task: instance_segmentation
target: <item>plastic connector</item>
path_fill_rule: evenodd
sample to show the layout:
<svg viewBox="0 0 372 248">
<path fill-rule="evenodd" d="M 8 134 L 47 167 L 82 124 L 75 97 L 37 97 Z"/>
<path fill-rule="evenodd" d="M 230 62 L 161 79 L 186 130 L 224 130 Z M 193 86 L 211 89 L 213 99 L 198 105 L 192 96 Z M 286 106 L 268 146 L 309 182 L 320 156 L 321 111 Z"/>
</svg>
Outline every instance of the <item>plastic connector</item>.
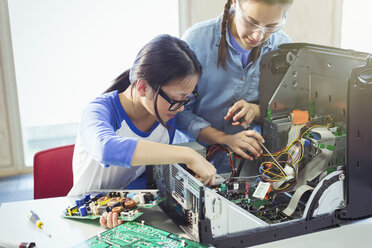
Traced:
<svg viewBox="0 0 372 248">
<path fill-rule="evenodd" d="M 285 178 L 285 179 L 287 182 L 292 180 L 293 178 L 294 180 L 294 176 L 290 175 L 286 177 Z"/>
</svg>

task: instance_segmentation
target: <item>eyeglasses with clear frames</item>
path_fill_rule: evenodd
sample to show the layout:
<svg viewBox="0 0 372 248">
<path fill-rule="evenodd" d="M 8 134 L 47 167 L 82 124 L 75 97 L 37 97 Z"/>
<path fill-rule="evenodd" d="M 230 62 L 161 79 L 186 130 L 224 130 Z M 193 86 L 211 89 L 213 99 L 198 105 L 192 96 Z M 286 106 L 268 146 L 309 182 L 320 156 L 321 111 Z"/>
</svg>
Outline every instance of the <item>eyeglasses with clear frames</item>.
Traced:
<svg viewBox="0 0 372 248">
<path fill-rule="evenodd" d="M 285 22 L 286 16 L 284 16 L 281 22 L 278 26 L 268 27 L 267 26 L 263 27 L 248 20 L 246 16 L 243 13 L 241 9 L 239 1 L 236 2 L 237 9 L 236 7 L 236 12 L 239 16 L 239 18 L 240 22 L 244 25 L 247 30 L 256 31 L 260 30 L 264 34 L 272 34 L 280 30 L 284 24 Z"/>
<path fill-rule="evenodd" d="M 189 103 L 191 101 L 197 98 L 198 94 L 195 90 L 193 91 L 191 95 L 187 96 L 187 99 L 183 100 L 174 100 L 167 96 L 165 92 L 160 88 L 159 91 L 159 95 L 161 95 L 170 105 L 168 109 L 170 111 L 175 111 Z"/>
</svg>

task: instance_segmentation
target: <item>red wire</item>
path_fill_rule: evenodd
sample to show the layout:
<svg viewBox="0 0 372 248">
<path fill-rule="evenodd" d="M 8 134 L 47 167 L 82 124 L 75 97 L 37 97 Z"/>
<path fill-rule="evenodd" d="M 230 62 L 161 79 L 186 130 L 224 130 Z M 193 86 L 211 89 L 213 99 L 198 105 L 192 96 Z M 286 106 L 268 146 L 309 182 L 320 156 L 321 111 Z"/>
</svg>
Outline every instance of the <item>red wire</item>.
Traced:
<svg viewBox="0 0 372 248">
<path fill-rule="evenodd" d="M 231 176 L 232 178 L 235 174 L 235 167 L 234 167 L 232 151 L 226 146 L 217 145 L 213 145 L 208 148 L 207 155 L 206 159 L 209 161 L 215 154 L 221 151 L 227 151 L 229 157 L 229 161 L 230 165 L 232 168 L 232 172 Z"/>
</svg>

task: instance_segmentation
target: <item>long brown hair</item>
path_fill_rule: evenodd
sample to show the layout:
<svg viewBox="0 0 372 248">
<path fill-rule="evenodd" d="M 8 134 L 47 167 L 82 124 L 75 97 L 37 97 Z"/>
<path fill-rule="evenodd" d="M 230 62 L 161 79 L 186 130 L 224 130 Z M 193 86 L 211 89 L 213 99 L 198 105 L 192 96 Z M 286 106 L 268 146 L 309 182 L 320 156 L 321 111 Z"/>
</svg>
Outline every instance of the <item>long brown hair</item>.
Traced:
<svg viewBox="0 0 372 248">
<path fill-rule="evenodd" d="M 231 9 L 232 0 L 227 0 L 227 1 L 224 7 L 223 15 L 221 25 L 221 38 L 218 49 L 218 56 L 217 67 L 222 66 L 226 71 L 226 63 L 228 54 L 227 50 L 228 50 L 227 46 L 226 35 L 226 29 L 228 24 L 230 7 Z M 265 3 L 269 5 L 273 5 L 277 4 L 285 6 L 285 8 L 288 8 L 293 2 L 293 0 L 253 0 L 251 1 L 261 2 Z M 254 62 L 259 58 L 261 52 L 262 44 L 258 46 L 253 48 L 250 54 L 250 59 L 253 63 Z M 246 0 L 240 0 L 241 2 Z"/>
</svg>

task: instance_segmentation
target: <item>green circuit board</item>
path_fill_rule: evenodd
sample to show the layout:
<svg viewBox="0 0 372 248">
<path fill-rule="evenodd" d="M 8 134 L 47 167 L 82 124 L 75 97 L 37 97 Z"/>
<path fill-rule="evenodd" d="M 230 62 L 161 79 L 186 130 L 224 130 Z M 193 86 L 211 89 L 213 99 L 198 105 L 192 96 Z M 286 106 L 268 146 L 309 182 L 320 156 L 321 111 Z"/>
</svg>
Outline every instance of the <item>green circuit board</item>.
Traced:
<svg viewBox="0 0 372 248">
<path fill-rule="evenodd" d="M 179 236 L 141 223 L 135 222 L 125 222 L 125 223 L 113 228 L 106 231 L 94 237 L 75 247 L 80 248 L 86 247 L 93 248 L 124 247 L 144 247 L 148 248 L 161 247 L 177 248 L 186 247 L 194 248 L 198 247 L 210 247 L 200 243 L 187 239 L 179 237 Z"/>
<path fill-rule="evenodd" d="M 166 199 L 164 198 L 159 198 L 156 190 L 119 190 L 117 191 L 110 191 L 96 192 L 88 193 L 83 195 L 79 198 L 75 199 L 75 203 L 67 207 L 62 213 L 61 217 L 70 219 L 91 220 L 99 219 L 105 211 L 111 212 L 111 206 L 107 211 L 108 204 L 111 200 L 116 198 L 117 199 L 113 202 L 123 207 L 119 214 L 119 219 L 126 221 L 133 221 L 143 214 L 139 208 L 152 208 L 156 206 L 160 203 Z M 142 203 L 136 201 L 136 206 L 130 208 L 124 207 L 124 202 L 119 204 L 119 200 L 127 199 L 131 200 L 131 197 L 124 197 L 130 194 L 134 197 L 138 194 L 147 194 L 153 197 L 146 200 L 144 198 Z M 100 197 L 107 197 L 106 203 L 98 204 L 98 202 Z M 85 215 L 81 214 L 79 207 L 83 205 L 83 211 L 85 208 Z M 97 208 L 95 214 L 92 207 Z M 93 204 L 93 207 L 90 205 Z"/>
</svg>

